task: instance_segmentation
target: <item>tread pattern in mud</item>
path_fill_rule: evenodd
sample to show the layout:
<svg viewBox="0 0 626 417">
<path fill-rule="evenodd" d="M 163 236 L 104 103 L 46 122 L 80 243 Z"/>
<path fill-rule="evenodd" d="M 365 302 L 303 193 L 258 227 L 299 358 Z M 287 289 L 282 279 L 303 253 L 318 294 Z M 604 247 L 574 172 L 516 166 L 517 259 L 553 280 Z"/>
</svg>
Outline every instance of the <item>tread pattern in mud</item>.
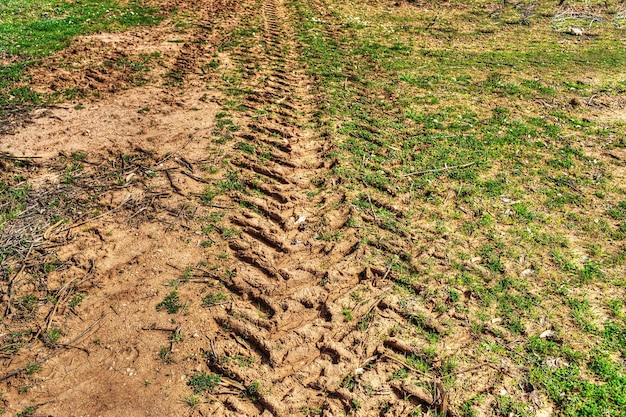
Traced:
<svg viewBox="0 0 626 417">
<path fill-rule="evenodd" d="M 304 127 L 314 119 L 316 98 L 311 91 L 312 82 L 297 59 L 297 47 L 288 10 L 281 0 L 267 0 L 262 4 L 263 28 L 258 45 L 253 47 L 239 46 L 232 49 L 231 59 L 250 70 L 241 89 L 249 92 L 243 101 L 245 122 L 235 136 L 235 155 L 231 161 L 237 177 L 247 187 L 230 195 L 240 206 L 230 214 L 228 221 L 242 233 L 228 242 L 231 253 L 236 260 L 233 273 L 223 279 L 228 289 L 236 295 L 235 301 L 212 311 L 223 331 L 215 337 L 208 363 L 213 372 L 235 380 L 247 387 L 246 396 L 253 398 L 252 402 L 230 395 L 225 403 L 230 411 L 247 414 L 296 415 L 304 409 L 326 410 L 333 415 L 354 410 L 366 386 L 381 398 L 368 404 L 369 412 L 402 412 L 407 405 L 403 398 L 414 396 L 414 404 L 435 403 L 426 391 L 417 397 L 406 390 L 403 384 L 387 385 L 389 353 L 405 354 L 411 348 L 398 349 L 401 343 L 382 344 L 388 328 L 405 314 L 382 300 L 391 289 L 386 279 L 390 271 L 364 267 L 364 249 L 358 236 L 346 226 L 353 214 L 345 196 L 320 191 L 313 183 L 327 172 L 324 144 L 317 131 Z M 254 367 L 242 367 L 227 358 L 253 358 Z M 373 323 L 382 313 L 386 319 Z"/>
</svg>

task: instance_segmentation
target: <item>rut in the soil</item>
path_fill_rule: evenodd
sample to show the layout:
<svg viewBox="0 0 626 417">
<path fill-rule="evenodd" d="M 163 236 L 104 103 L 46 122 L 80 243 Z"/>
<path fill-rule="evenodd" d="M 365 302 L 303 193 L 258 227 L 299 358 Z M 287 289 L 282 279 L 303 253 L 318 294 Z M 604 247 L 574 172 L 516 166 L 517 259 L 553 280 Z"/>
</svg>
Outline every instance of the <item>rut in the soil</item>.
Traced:
<svg viewBox="0 0 626 417">
<path fill-rule="evenodd" d="M 231 162 L 248 188 L 230 195 L 243 208 L 230 216 L 229 222 L 241 230 L 241 236 L 228 242 L 230 249 L 237 260 L 234 272 L 223 279 L 229 289 L 239 297 L 226 308 L 211 309 L 217 321 L 225 331 L 215 337 L 208 364 L 214 372 L 237 380 L 248 388 L 248 395 L 258 400 L 252 402 L 230 395 L 225 403 L 233 411 L 248 414 L 267 412 L 276 415 L 293 415 L 306 407 L 325 409 L 334 414 L 350 411 L 358 402 L 354 383 L 367 365 L 379 382 L 386 381 L 385 370 L 377 370 L 376 362 L 384 362 L 385 349 L 400 351 L 393 344 L 384 346 L 380 336 L 384 329 L 370 325 L 377 310 L 384 309 L 389 317 L 399 314 L 380 301 L 389 288 L 381 288 L 389 271 L 376 271 L 363 267 L 363 249 L 358 237 L 347 231 L 338 232 L 349 220 L 352 214 L 344 196 L 316 192 L 312 181 L 327 171 L 319 132 L 303 127 L 313 119 L 316 101 L 310 89 L 313 83 L 297 60 L 297 47 L 288 10 L 281 0 L 266 0 L 262 9 L 264 27 L 260 51 L 240 46 L 233 50 L 231 59 L 251 71 L 245 85 L 250 91 L 243 104 L 250 111 L 242 117 L 247 121 L 235 138 L 266 150 L 262 159 L 239 151 Z M 411 394 L 401 387 L 379 393 L 389 409 Z M 250 368 L 237 366 L 220 358 L 237 356 L 254 357 L 259 366 Z M 355 292 L 364 291 L 368 294 L 350 311 L 351 319 L 347 319 L 344 305 L 352 303 Z M 416 403 L 435 402 L 424 393 Z M 379 400 L 365 406 L 372 411 L 379 409 Z M 254 117 L 254 110 L 265 109 L 263 117 Z M 262 382 L 262 390 L 255 389 L 255 381 Z"/>
</svg>

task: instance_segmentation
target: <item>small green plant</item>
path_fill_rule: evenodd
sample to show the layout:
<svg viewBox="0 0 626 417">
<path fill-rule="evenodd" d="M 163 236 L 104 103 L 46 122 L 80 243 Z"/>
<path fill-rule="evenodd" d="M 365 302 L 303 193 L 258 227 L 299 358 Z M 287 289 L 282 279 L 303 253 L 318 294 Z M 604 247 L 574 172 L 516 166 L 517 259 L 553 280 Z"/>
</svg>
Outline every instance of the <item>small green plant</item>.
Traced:
<svg viewBox="0 0 626 417">
<path fill-rule="evenodd" d="M 261 390 L 261 384 L 259 381 L 255 381 L 249 385 L 246 389 L 245 395 L 253 400 L 257 400 L 258 394 L 260 394 Z"/>
<path fill-rule="evenodd" d="M 198 394 L 205 391 L 209 392 L 213 392 L 216 386 L 222 381 L 220 376 L 212 374 L 207 374 L 205 371 L 199 374 L 192 375 L 187 383 L 193 390 L 194 394 Z"/>
<path fill-rule="evenodd" d="M 200 397 L 196 395 L 190 395 L 184 399 L 185 404 L 190 408 L 193 410 L 197 408 L 201 401 Z"/>
<path fill-rule="evenodd" d="M 208 222 L 213 223 L 219 223 L 223 218 L 225 214 L 225 213 L 221 211 L 217 211 L 215 212 L 211 212 L 207 218 Z"/>
<path fill-rule="evenodd" d="M 374 319 L 375 315 L 374 311 L 369 311 L 361 317 L 361 318 L 357 324 L 357 329 L 361 331 L 363 331 L 367 330 Z"/>
<path fill-rule="evenodd" d="M 302 414 L 306 417 L 316 416 L 320 416 L 323 414 L 323 410 L 320 408 L 312 406 L 303 406 L 301 410 L 300 410 Z"/>
<path fill-rule="evenodd" d="M 241 231 L 239 229 L 233 228 L 224 228 L 226 229 L 222 229 L 222 237 L 225 239 L 231 239 L 236 237 L 240 235 Z"/>
<path fill-rule="evenodd" d="M 80 293 L 76 293 L 78 294 L 74 294 L 68 303 L 69 307 L 74 308 L 74 307 L 78 307 L 81 304 L 85 297 L 85 295 Z"/>
<path fill-rule="evenodd" d="M 163 363 L 168 364 L 173 363 L 173 356 L 171 351 L 169 347 L 165 346 L 162 346 L 159 351 L 159 357 L 162 362 L 163 360 Z"/>
<path fill-rule="evenodd" d="M 194 267 L 193 265 L 189 265 L 184 269 L 181 280 L 189 280 L 193 275 L 193 271 Z"/>
<path fill-rule="evenodd" d="M 351 401 L 351 404 L 352 408 L 355 412 L 359 410 L 361 407 L 360 403 L 357 399 L 353 398 Z"/>
<path fill-rule="evenodd" d="M 208 307 L 216 305 L 221 303 L 227 300 L 227 296 L 225 294 L 221 292 L 216 292 L 218 293 L 210 293 L 204 297 L 202 299 L 202 306 Z"/>
<path fill-rule="evenodd" d="M 342 309 L 341 311 L 346 321 L 351 321 L 353 318 L 352 314 L 352 310 L 346 307 L 342 307 Z"/>
<path fill-rule="evenodd" d="M 41 369 L 41 365 L 38 363 L 31 363 L 33 364 L 28 364 L 25 371 L 27 375 L 32 375 L 40 371 Z"/>
<path fill-rule="evenodd" d="M 209 205 L 210 205 L 214 198 L 216 194 L 216 192 L 209 185 L 201 195 L 200 197 L 202 204 Z"/>
<path fill-rule="evenodd" d="M 515 400 L 511 397 L 506 395 L 498 397 L 497 402 L 498 409 L 497 411 L 502 417 L 509 416 L 529 417 L 533 414 L 528 410 L 528 406 Z"/>
<path fill-rule="evenodd" d="M 24 296 L 17 299 L 15 303 L 15 307 L 19 310 L 28 313 L 32 313 L 37 307 L 39 301 L 37 297 L 33 294 L 29 294 Z"/>
<path fill-rule="evenodd" d="M 179 293 L 175 290 L 173 290 L 160 302 L 156 306 L 156 311 L 166 310 L 170 314 L 175 314 L 179 312 L 184 306 L 180 301 Z"/>
<path fill-rule="evenodd" d="M 342 236 L 342 232 L 340 231 L 336 231 L 334 232 L 320 233 L 317 237 L 319 240 L 331 242 L 335 242 L 340 241 Z"/>
<path fill-rule="evenodd" d="M 174 343 L 178 343 L 184 340 L 184 333 L 180 331 L 176 331 L 171 335 L 170 340 Z"/>
<path fill-rule="evenodd" d="M 58 327 L 52 326 L 45 335 L 45 343 L 50 346 L 55 346 L 57 345 L 62 334 L 61 330 Z"/>
<path fill-rule="evenodd" d="M 255 363 L 254 357 L 250 356 L 248 357 L 240 355 L 236 355 L 231 359 L 234 359 L 237 365 L 241 367 L 248 367 Z"/>
<path fill-rule="evenodd" d="M 72 154 L 71 152 L 71 157 L 73 160 L 78 162 L 86 160 L 87 156 L 87 154 L 83 152 L 73 152 Z"/>
<path fill-rule="evenodd" d="M 345 388 L 350 391 L 352 392 L 355 388 L 357 383 L 353 375 L 348 375 L 343 379 L 339 385 L 340 387 Z"/>
<path fill-rule="evenodd" d="M 238 142 L 236 146 L 236 148 L 247 154 L 254 155 L 255 153 L 255 146 L 247 142 Z"/>
<path fill-rule="evenodd" d="M 33 417 L 36 410 L 36 408 L 32 406 L 26 406 L 22 411 L 17 413 L 16 416 L 17 417 Z"/>
<path fill-rule="evenodd" d="M 390 381 L 397 380 L 405 380 L 409 375 L 409 371 L 404 368 L 402 368 L 395 371 L 394 372 L 389 378 Z"/>
</svg>

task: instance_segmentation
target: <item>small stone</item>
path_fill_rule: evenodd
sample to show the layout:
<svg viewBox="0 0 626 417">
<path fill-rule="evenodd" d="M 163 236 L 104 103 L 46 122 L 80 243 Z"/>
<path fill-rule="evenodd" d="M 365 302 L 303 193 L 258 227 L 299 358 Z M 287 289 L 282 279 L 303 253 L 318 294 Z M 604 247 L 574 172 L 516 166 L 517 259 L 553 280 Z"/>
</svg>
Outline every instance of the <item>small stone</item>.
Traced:
<svg viewBox="0 0 626 417">
<path fill-rule="evenodd" d="M 569 29 L 569 33 L 576 36 L 582 36 L 584 32 L 585 31 L 581 28 L 576 27 L 572 27 L 570 28 Z"/>
<path fill-rule="evenodd" d="M 553 330 L 548 329 L 541 333 L 539 337 L 543 339 L 544 338 L 548 338 L 554 335 L 555 334 Z"/>
</svg>

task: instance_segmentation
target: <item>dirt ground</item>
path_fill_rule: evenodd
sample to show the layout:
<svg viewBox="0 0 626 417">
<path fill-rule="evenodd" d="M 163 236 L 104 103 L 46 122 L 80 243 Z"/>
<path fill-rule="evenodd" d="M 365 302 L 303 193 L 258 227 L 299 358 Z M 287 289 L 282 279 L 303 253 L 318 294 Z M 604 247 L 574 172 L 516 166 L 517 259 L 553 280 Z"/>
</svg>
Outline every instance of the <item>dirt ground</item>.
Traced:
<svg viewBox="0 0 626 417">
<path fill-rule="evenodd" d="M 85 297 L 77 306 L 39 307 L 37 317 L 44 320 L 46 331 L 58 328 L 62 334 L 56 347 L 40 345 L 2 359 L 2 369 L 8 374 L 34 363 L 42 365 L 38 373 L 22 372 L 2 381 L 3 402 L 10 415 L 32 407 L 33 415 L 72 416 L 277 415 L 341 415 L 357 408 L 357 415 L 371 415 L 383 405 L 392 415 L 402 415 L 425 403 L 448 413 L 446 392 L 437 393 L 400 381 L 388 381 L 388 373 L 403 367 L 393 354 L 411 352 L 414 348 L 385 335 L 404 318 L 389 300 L 388 270 L 363 267 L 365 253 L 356 237 L 344 235 L 340 241 L 319 240 L 320 233 L 330 234 L 348 220 L 351 213 L 333 208 L 344 196 L 331 193 L 315 194 L 311 183 L 327 176 L 330 161 L 320 132 L 310 128 L 317 105 L 313 83 L 299 59 L 292 18 L 283 0 L 249 1 L 201 0 L 192 4 L 170 4 L 199 15 L 192 28 L 172 34 L 169 20 L 160 26 L 116 34 L 99 34 L 76 39 L 70 48 L 48 59 L 32 76 L 37 91 L 74 91 L 84 94 L 68 102 L 31 113 L 28 123 L 16 120 L 11 133 L 1 137 L 2 149 L 16 156 L 40 156 L 34 193 L 43 195 L 61 187 L 63 176 L 50 168 L 73 155 L 86 155 L 84 177 L 93 179 L 98 166 L 114 166 L 118 175 L 115 187 L 103 188 L 100 204 L 108 208 L 94 219 L 65 224 L 51 223 L 40 237 L 44 256 L 54 256 L 63 267 L 50 272 L 46 280 L 53 291 L 62 295 L 68 286 Z M 235 63 L 243 63 L 250 70 L 243 79 L 244 110 L 231 118 L 235 140 L 219 144 L 221 114 L 226 98 L 224 80 L 205 71 L 209 62 L 218 61 L 223 74 Z M 258 192 L 247 196 L 232 190 L 200 205 L 209 174 L 223 178 L 232 170 Z M 260 20 L 259 46 L 219 50 L 233 28 L 251 19 Z M 239 137 L 267 150 L 268 160 L 264 166 L 238 155 L 226 163 Z M 222 376 L 220 384 L 194 404 L 189 381 L 205 372 Z M 134 62 L 158 51 L 159 59 L 137 82 L 136 74 L 124 66 L 106 62 Z M 185 307 L 171 315 L 157 306 L 175 289 Z M 209 242 L 202 229 L 217 212 L 222 219 L 215 227 L 226 238 Z M 11 285 L 16 298 L 32 289 L 32 283 L 19 270 Z M 0 325 L 3 338 L 16 330 L 20 322 L 10 320 Z M 354 306 L 350 323 L 342 311 L 344 305 Z M 141 155 L 141 164 L 133 164 L 122 155 Z M 202 302 L 208 294 L 221 294 L 216 303 Z M 469 336 L 457 333 L 455 350 Z M 162 83 L 172 74 L 174 83 Z M 364 323 L 358 333 L 354 323 Z"/>
</svg>

